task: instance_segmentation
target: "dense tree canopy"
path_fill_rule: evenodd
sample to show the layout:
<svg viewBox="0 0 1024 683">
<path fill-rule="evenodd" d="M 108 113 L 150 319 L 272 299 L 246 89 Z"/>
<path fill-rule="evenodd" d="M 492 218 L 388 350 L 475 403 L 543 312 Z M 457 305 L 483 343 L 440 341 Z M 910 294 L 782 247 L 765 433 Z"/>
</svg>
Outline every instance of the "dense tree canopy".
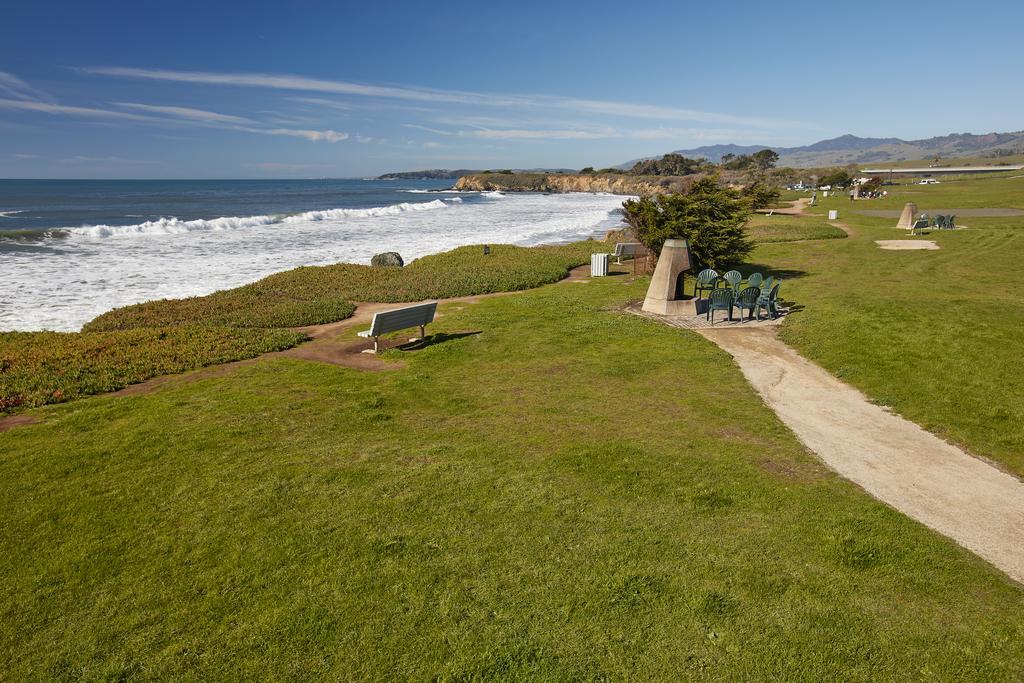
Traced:
<svg viewBox="0 0 1024 683">
<path fill-rule="evenodd" d="M 757 152 L 752 155 L 753 161 L 758 170 L 765 171 L 771 168 L 774 168 L 779 158 L 779 154 L 773 150 L 769 149 L 765 149 Z"/>
<path fill-rule="evenodd" d="M 750 209 L 760 209 L 765 208 L 776 202 L 781 195 L 778 189 L 771 187 L 760 181 L 756 181 L 742 188 L 741 194 L 748 199 L 749 203 Z"/>
<path fill-rule="evenodd" d="M 631 168 L 630 173 L 637 175 L 659 175 L 682 176 L 709 170 L 710 166 L 707 161 L 702 159 L 698 160 L 688 158 L 679 154 L 669 153 L 658 159 L 651 159 L 639 161 Z"/>
<path fill-rule="evenodd" d="M 830 186 L 836 188 L 847 188 L 852 182 L 853 178 L 846 170 L 838 169 L 821 177 L 819 181 L 819 186 Z"/>
<path fill-rule="evenodd" d="M 627 200 L 623 206 L 626 220 L 636 238 L 655 253 L 659 253 L 666 239 L 685 238 L 689 242 L 691 256 L 699 268 L 709 267 L 720 268 L 740 261 L 749 254 L 754 245 L 746 238 L 744 226 L 750 214 L 751 200 L 736 189 L 720 186 L 716 176 L 699 179 L 687 192 L 643 197 L 636 200 Z"/>
</svg>

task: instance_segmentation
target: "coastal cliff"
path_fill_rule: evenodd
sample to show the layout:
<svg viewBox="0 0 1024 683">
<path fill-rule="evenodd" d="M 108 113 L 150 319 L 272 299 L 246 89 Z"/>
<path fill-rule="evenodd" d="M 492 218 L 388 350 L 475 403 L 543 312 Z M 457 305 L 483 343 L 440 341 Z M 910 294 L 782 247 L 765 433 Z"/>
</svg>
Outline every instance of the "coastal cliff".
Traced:
<svg viewBox="0 0 1024 683">
<path fill-rule="evenodd" d="M 676 192 L 687 188 L 696 176 L 636 176 L 617 174 L 550 174 L 516 173 L 510 174 L 488 173 L 466 175 L 459 178 L 453 188 L 457 190 L 479 191 L 567 193 L 572 192 L 597 192 L 628 195 L 646 195 Z"/>
</svg>

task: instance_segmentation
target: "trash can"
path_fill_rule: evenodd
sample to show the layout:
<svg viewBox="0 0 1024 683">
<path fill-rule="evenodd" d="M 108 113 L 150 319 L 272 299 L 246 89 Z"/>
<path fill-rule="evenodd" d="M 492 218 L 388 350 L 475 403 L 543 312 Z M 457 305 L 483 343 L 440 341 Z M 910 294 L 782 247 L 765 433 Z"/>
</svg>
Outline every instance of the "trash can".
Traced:
<svg viewBox="0 0 1024 683">
<path fill-rule="evenodd" d="M 836 210 L 829 210 L 828 215 L 828 220 L 836 220 L 838 217 L 838 211 Z"/>
<path fill-rule="evenodd" d="M 608 272 L 609 254 L 605 253 L 594 253 L 591 258 L 591 276 L 607 276 Z"/>
</svg>

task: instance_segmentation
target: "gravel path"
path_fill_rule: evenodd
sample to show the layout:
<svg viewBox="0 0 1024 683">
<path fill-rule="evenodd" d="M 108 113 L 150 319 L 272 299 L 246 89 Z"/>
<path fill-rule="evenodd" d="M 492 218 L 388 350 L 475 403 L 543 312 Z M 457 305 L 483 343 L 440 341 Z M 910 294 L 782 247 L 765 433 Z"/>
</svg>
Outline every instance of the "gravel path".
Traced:
<svg viewBox="0 0 1024 683">
<path fill-rule="evenodd" d="M 944 441 L 915 424 L 872 403 L 864 395 L 806 359 L 778 339 L 773 328 L 721 329 L 696 330 L 732 355 L 751 384 L 785 424 L 835 471 L 864 488 L 868 493 L 971 550 L 1018 581 L 1024 583 L 1024 483 Z"/>
</svg>

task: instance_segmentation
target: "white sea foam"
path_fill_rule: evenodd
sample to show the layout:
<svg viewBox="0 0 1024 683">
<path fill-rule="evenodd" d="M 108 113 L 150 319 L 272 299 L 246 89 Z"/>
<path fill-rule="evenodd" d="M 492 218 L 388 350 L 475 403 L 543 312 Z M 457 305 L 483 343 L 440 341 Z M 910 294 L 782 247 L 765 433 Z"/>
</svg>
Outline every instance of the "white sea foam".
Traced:
<svg viewBox="0 0 1024 683">
<path fill-rule="evenodd" d="M 107 237 L 129 235 L 167 235 L 201 231 L 213 231 L 234 230 L 281 223 L 288 224 L 355 218 L 397 215 L 406 212 L 440 209 L 447 206 L 442 199 L 429 202 L 400 204 L 362 209 L 335 209 L 312 211 L 291 215 L 260 215 L 244 217 L 221 217 L 216 219 L 183 221 L 173 217 L 124 226 L 94 225 L 66 229 L 69 234 L 96 237 Z M 462 200 L 459 198 L 451 198 L 446 201 Z"/>
<path fill-rule="evenodd" d="M 69 230 L 65 239 L 45 240 L 43 244 L 4 252 L 0 274 L 0 330 L 73 330 L 110 308 L 153 299 L 199 295 L 252 282 L 266 275 L 302 265 L 321 265 L 339 262 L 367 263 L 374 253 L 397 250 L 407 261 L 465 244 L 508 243 L 527 245 L 577 239 L 618 223 L 622 196 L 514 194 L 474 198 L 468 195 L 427 202 L 366 209 L 341 209 L 274 216 L 228 217 L 202 221 L 182 221 L 171 217 L 130 226 L 94 226 Z"/>
<path fill-rule="evenodd" d="M 24 210 L 11 210 L 9 211 L 0 211 L 0 218 L 12 216 L 17 214 L 24 213 Z"/>
</svg>

